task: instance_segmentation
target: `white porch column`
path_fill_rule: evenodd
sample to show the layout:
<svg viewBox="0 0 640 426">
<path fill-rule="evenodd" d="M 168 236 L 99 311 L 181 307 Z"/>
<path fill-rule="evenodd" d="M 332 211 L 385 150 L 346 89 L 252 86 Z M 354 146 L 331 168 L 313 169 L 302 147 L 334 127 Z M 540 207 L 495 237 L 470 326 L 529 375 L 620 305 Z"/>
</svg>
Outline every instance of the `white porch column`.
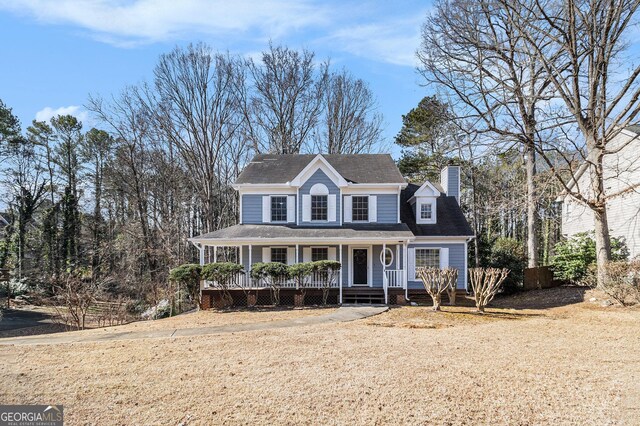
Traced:
<svg viewBox="0 0 640 426">
<path fill-rule="evenodd" d="M 339 244 L 339 260 L 341 263 L 341 268 L 339 278 L 339 303 L 341 306 L 342 302 L 342 294 L 343 288 L 342 290 L 343 284 L 343 268 L 346 266 L 342 263 L 343 261 L 342 248 L 342 244 Z"/>
<path fill-rule="evenodd" d="M 408 300 L 408 243 L 404 243 L 403 246 L 403 266 L 404 272 L 403 277 L 404 283 L 403 283 L 405 290 L 405 300 Z"/>
<path fill-rule="evenodd" d="M 300 263 L 299 258 L 299 244 L 296 244 L 295 249 L 295 256 L 296 256 L 295 261 L 296 265 L 298 263 Z"/>
<path fill-rule="evenodd" d="M 386 243 L 383 243 L 382 252 L 382 257 L 383 263 L 382 261 L 383 282 L 383 286 L 385 298 L 385 304 L 388 304 L 388 286 L 386 274 Z"/>
<path fill-rule="evenodd" d="M 217 263 L 217 250 L 218 246 L 216 246 L 218 245 L 214 246 L 213 259 L 213 263 Z"/>
<path fill-rule="evenodd" d="M 199 247 L 199 252 L 200 264 L 201 266 L 205 264 L 205 254 L 204 245 L 200 244 Z"/>
</svg>

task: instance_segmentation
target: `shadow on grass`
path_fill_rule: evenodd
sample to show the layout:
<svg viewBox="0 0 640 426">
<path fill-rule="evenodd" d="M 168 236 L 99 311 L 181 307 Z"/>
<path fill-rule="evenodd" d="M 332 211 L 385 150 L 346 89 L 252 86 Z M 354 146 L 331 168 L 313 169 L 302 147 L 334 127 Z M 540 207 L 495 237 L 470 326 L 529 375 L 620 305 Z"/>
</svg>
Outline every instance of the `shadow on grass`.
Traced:
<svg viewBox="0 0 640 426">
<path fill-rule="evenodd" d="M 589 287 L 568 285 L 554 288 L 526 291 L 506 296 L 497 297 L 490 303 L 489 307 L 508 309 L 536 309 L 541 310 L 571 305 L 584 302 L 585 298 L 585 294 L 589 289 Z"/>
</svg>

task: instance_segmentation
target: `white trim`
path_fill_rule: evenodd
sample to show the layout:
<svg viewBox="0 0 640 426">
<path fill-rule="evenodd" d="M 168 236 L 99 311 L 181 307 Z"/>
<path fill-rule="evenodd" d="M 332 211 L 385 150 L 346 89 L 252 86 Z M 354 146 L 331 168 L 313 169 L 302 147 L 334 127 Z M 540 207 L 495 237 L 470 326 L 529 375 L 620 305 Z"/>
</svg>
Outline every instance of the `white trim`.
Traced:
<svg viewBox="0 0 640 426">
<path fill-rule="evenodd" d="M 311 195 L 307 194 L 303 194 L 302 197 L 302 222 L 310 222 L 311 220 Z"/>
<path fill-rule="evenodd" d="M 271 223 L 271 195 L 266 195 L 262 196 L 262 222 L 265 223 Z"/>
<path fill-rule="evenodd" d="M 464 247 L 464 272 L 463 270 L 464 276 L 464 289 L 467 290 L 468 288 L 468 243 L 469 242 L 465 241 Z"/>
<path fill-rule="evenodd" d="M 377 196 L 373 195 L 369 195 L 368 200 L 368 222 L 370 223 L 374 223 L 378 222 L 377 215 Z"/>
<path fill-rule="evenodd" d="M 383 243 L 383 249 L 380 254 L 379 259 L 383 267 L 383 271 L 385 268 L 389 268 L 392 266 L 395 259 L 395 256 L 392 249 L 390 247 L 386 246 L 386 243 Z M 386 265 L 383 259 L 384 259 L 383 254 L 385 250 L 388 250 L 391 254 L 391 261 L 389 265 Z M 398 269 L 400 268 L 395 268 Z"/>
<path fill-rule="evenodd" d="M 397 198 L 397 222 L 395 223 L 401 223 L 400 212 L 401 195 L 400 191 L 398 191 Z"/>
<path fill-rule="evenodd" d="M 349 287 L 373 287 L 373 263 L 372 259 L 373 251 L 373 245 L 349 245 L 349 251 L 348 266 L 349 264 L 348 279 Z M 355 285 L 353 283 L 353 249 L 367 249 L 367 279 L 368 283 L 365 285 L 361 284 Z"/>
<path fill-rule="evenodd" d="M 300 196 L 300 192 L 299 187 L 296 191 L 296 202 L 295 221 L 296 225 L 299 225 L 299 223 L 301 215 L 301 211 L 302 202 Z"/>
<path fill-rule="evenodd" d="M 455 242 L 461 243 L 466 242 L 473 238 L 473 236 L 469 236 L 441 237 L 436 238 L 427 236 L 416 236 L 413 240 L 414 244 L 422 243 L 423 244 L 428 243 L 432 244 L 457 243 Z"/>
<path fill-rule="evenodd" d="M 243 200 L 243 194 L 239 193 L 239 216 L 238 220 L 239 224 L 243 224 L 243 203 L 242 198 Z"/>
<path fill-rule="evenodd" d="M 277 184 L 269 185 L 261 184 L 259 185 L 252 185 L 248 187 L 243 187 L 237 188 L 239 195 L 268 195 L 275 194 L 294 195 L 296 192 L 295 188 L 290 187 L 292 186 L 287 185 L 283 187 Z"/>
<path fill-rule="evenodd" d="M 330 222 L 336 222 L 337 220 L 337 202 L 336 198 L 337 198 L 336 194 L 328 194 L 327 197 L 327 221 Z"/>
<path fill-rule="evenodd" d="M 390 244 L 394 244 L 402 242 L 413 242 L 416 238 L 399 237 L 395 238 L 391 237 L 381 238 L 368 238 L 364 239 L 356 238 L 327 239 L 326 237 L 308 238 L 303 239 L 295 238 L 276 238 L 268 239 L 244 238 L 222 239 L 188 239 L 188 241 L 194 244 L 202 244 L 206 246 L 220 245 L 223 246 L 236 246 L 240 244 L 248 244 L 263 245 L 272 243 L 282 245 L 298 244 L 316 244 L 320 243 L 325 245 L 350 244 L 380 244 L 385 241 Z M 432 243 L 430 242 L 422 241 L 422 243 Z M 464 242 L 464 239 L 458 242 Z"/>
<path fill-rule="evenodd" d="M 342 304 L 343 281 L 343 272 L 344 268 L 343 257 L 343 253 L 342 244 L 341 244 L 337 247 L 339 247 L 339 261 L 341 264 L 341 268 L 339 278 L 339 304 Z"/>
<path fill-rule="evenodd" d="M 352 195 L 347 195 L 343 197 L 343 206 L 344 222 L 347 223 L 351 223 L 352 221 L 352 208 L 353 204 L 352 203 Z"/>
<path fill-rule="evenodd" d="M 309 195 L 329 195 L 329 190 L 325 184 L 323 183 L 316 183 L 311 187 L 309 191 Z"/>
<path fill-rule="evenodd" d="M 429 181 L 427 180 L 414 194 L 407 202 L 411 203 L 418 197 L 437 197 L 440 195 L 440 191 Z M 432 193 L 423 194 L 428 188 Z"/>
<path fill-rule="evenodd" d="M 424 198 L 420 197 L 415 205 L 416 211 L 416 223 L 421 224 L 433 224 L 437 223 L 437 200 L 434 198 Z M 423 205 L 431 205 L 431 218 L 427 219 L 422 219 L 421 209 Z"/>
<path fill-rule="evenodd" d="M 319 153 L 314 159 L 310 161 L 306 167 L 293 179 L 289 183 L 290 185 L 299 187 L 303 185 L 309 177 L 319 169 L 323 171 L 338 187 L 344 187 L 349 186 L 347 182 L 327 160 Z"/>
<path fill-rule="evenodd" d="M 401 189 L 407 186 L 407 184 L 352 184 L 350 182 L 348 187 L 341 188 L 344 194 L 353 195 L 364 194 L 362 193 L 371 194 L 399 194 Z"/>
<path fill-rule="evenodd" d="M 296 214 L 296 196 L 294 195 L 287 195 L 287 218 L 286 222 L 289 223 L 296 222 L 295 218 Z"/>
</svg>

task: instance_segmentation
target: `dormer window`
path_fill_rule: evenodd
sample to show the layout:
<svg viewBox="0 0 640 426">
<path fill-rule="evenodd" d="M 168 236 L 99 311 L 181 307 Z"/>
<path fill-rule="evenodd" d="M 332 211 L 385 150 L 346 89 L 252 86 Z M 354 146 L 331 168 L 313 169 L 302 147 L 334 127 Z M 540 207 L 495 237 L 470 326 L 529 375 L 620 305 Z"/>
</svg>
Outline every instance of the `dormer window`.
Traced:
<svg viewBox="0 0 640 426">
<path fill-rule="evenodd" d="M 423 220 L 432 220 L 433 216 L 432 205 L 431 203 L 422 203 L 420 206 L 420 218 Z"/>
<path fill-rule="evenodd" d="M 328 221 L 328 195 L 311 195 L 311 221 Z"/>
<path fill-rule="evenodd" d="M 271 222 L 287 222 L 287 196 L 271 196 Z"/>
<path fill-rule="evenodd" d="M 352 196 L 352 221 L 355 222 L 361 221 L 362 222 L 369 222 L 369 196 Z"/>
</svg>

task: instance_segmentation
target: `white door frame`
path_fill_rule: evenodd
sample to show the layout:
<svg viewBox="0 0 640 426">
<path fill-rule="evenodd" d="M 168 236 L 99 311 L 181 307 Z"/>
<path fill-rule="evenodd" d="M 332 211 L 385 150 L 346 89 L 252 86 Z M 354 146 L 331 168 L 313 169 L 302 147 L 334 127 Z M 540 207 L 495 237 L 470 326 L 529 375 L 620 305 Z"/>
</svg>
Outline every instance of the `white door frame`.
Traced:
<svg viewBox="0 0 640 426">
<path fill-rule="evenodd" d="M 372 260 L 373 254 L 373 245 L 349 245 L 348 272 L 348 283 L 349 287 L 373 287 L 373 264 Z M 365 285 L 360 284 L 356 285 L 353 284 L 353 249 L 367 249 L 367 284 Z"/>
</svg>

